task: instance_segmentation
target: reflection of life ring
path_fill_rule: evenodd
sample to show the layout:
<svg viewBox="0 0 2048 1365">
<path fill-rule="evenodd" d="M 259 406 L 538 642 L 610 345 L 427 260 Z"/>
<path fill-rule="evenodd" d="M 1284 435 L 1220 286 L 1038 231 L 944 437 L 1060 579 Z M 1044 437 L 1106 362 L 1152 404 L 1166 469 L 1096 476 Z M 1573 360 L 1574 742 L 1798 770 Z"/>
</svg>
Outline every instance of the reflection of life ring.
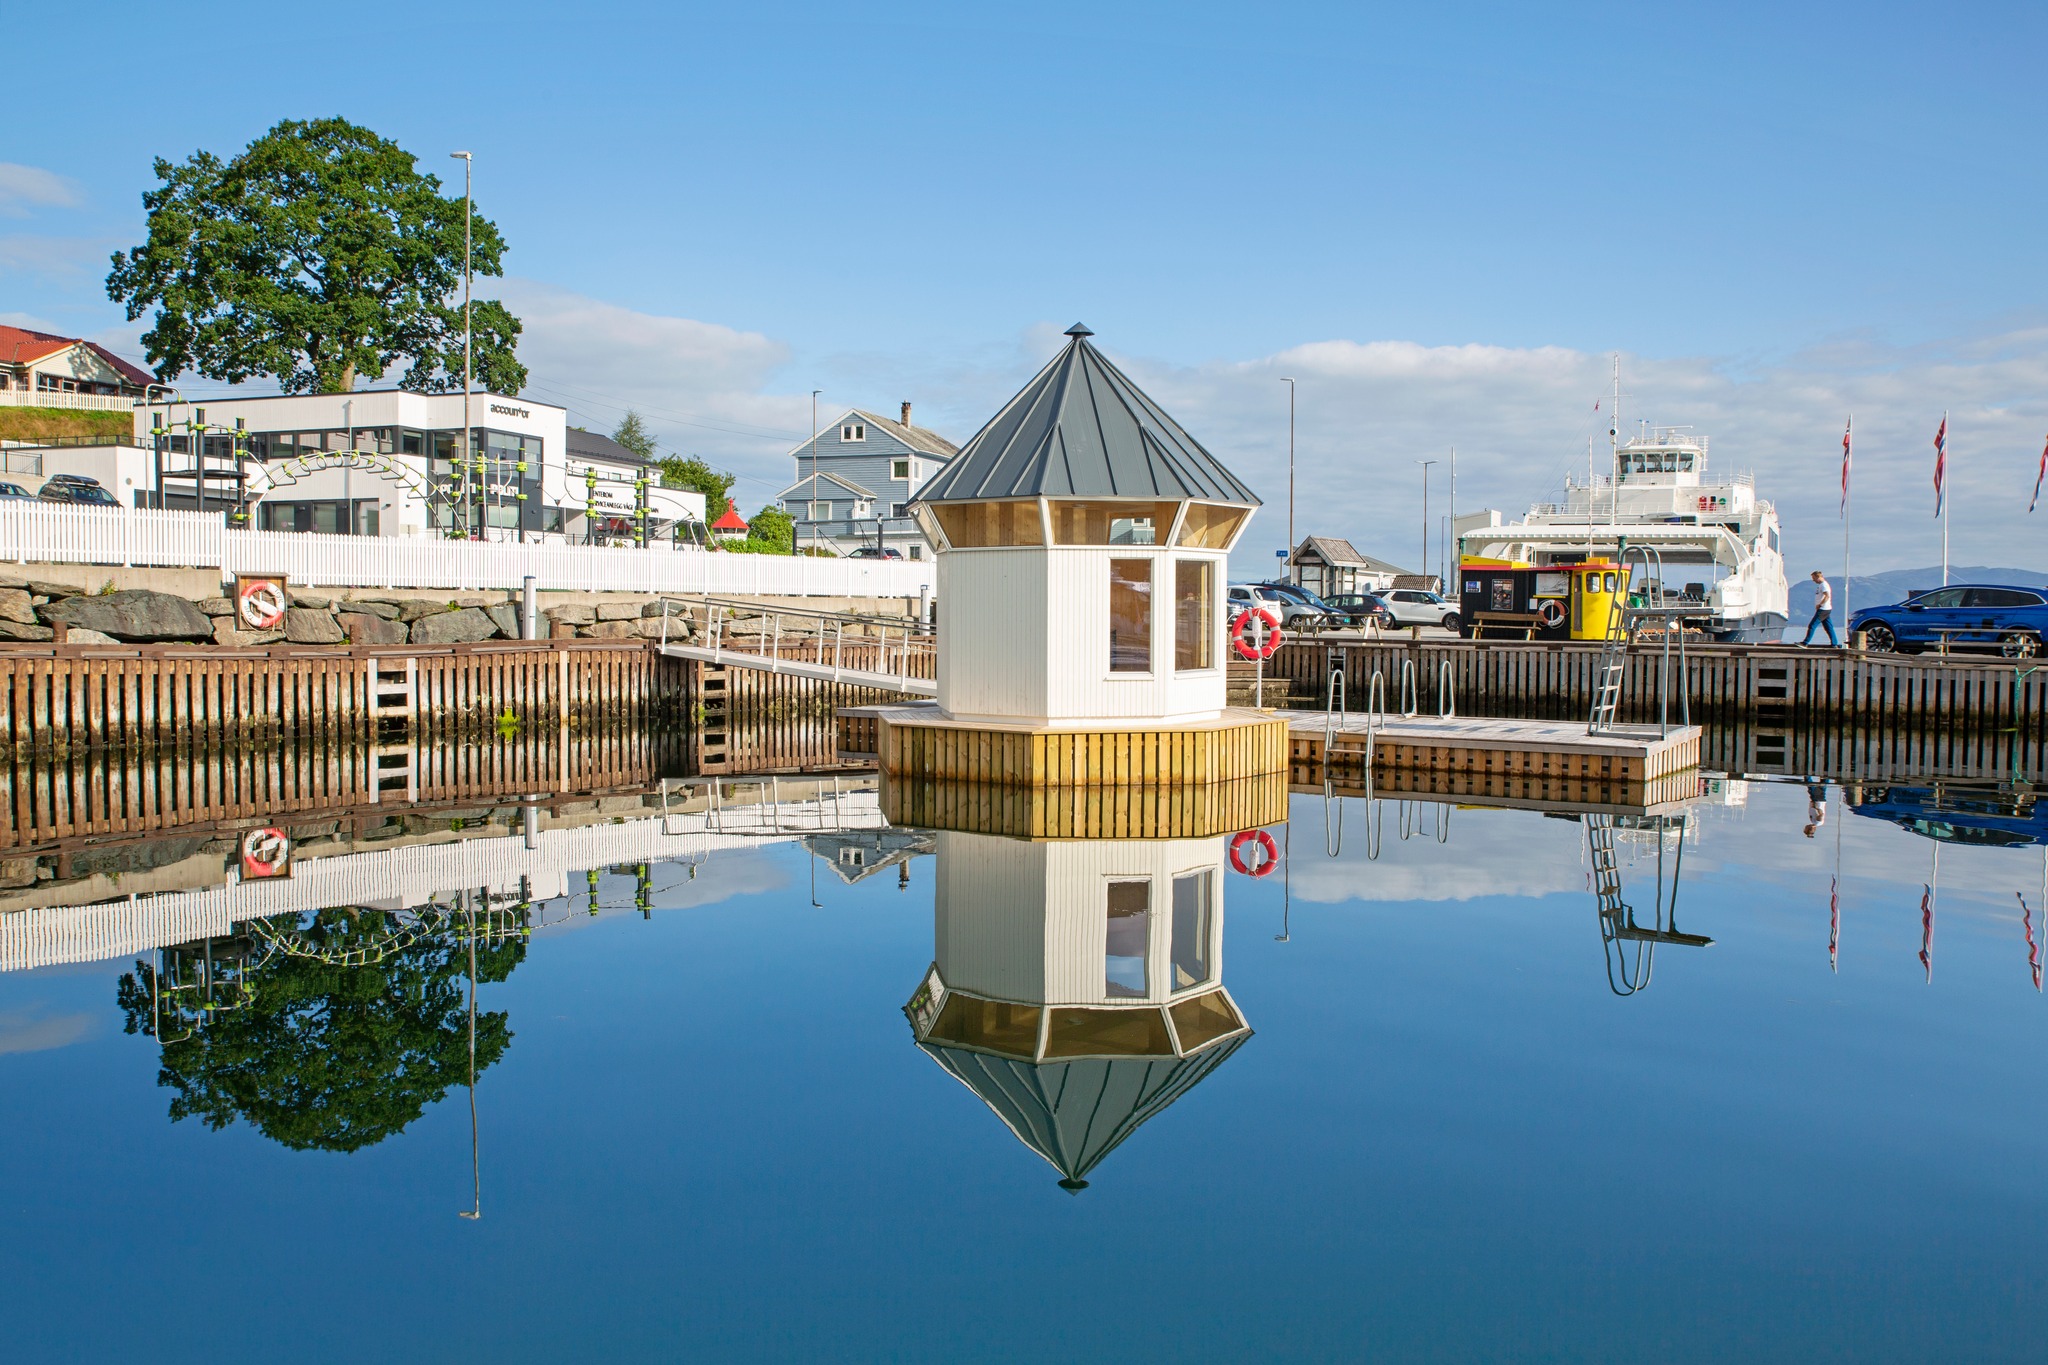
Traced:
<svg viewBox="0 0 2048 1365">
<path fill-rule="evenodd" d="M 250 831 L 244 838 L 242 848 L 243 875 L 248 878 L 265 878 L 283 876 L 288 869 L 290 853 L 290 838 L 279 828 L 265 827 Z"/>
<path fill-rule="evenodd" d="M 1245 660 L 1270 659 L 1284 641 L 1278 618 L 1268 608 L 1254 607 L 1246 610 L 1237 617 L 1232 627 L 1233 648 Z M 1254 617 L 1264 628 L 1263 637 L 1253 631 Z"/>
<path fill-rule="evenodd" d="M 257 580 L 245 584 L 240 595 L 239 610 L 243 620 L 250 629 L 259 631 L 272 629 L 282 620 L 286 605 L 284 591 L 275 581 Z"/>
<path fill-rule="evenodd" d="M 1563 606 L 1555 599 L 1544 600 L 1539 608 L 1539 615 L 1546 628 L 1554 629 L 1562 625 L 1565 615 Z"/>
<path fill-rule="evenodd" d="M 1271 873 L 1278 861 L 1278 848 L 1271 834 L 1261 828 L 1241 832 L 1234 837 L 1229 846 L 1229 858 L 1234 871 L 1255 878 L 1263 877 Z M 1248 863 L 1244 855 L 1244 849 L 1255 844 L 1260 851 L 1260 860 L 1255 864 Z"/>
</svg>

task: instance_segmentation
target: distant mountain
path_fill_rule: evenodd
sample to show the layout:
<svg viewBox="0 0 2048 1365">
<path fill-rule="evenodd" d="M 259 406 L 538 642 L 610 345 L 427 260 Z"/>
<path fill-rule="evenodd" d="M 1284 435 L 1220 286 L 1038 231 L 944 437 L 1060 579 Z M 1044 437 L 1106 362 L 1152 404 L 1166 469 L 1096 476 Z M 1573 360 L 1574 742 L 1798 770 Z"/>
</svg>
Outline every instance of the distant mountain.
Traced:
<svg viewBox="0 0 2048 1365">
<path fill-rule="evenodd" d="M 1943 579 L 1939 564 L 1928 568 L 1889 571 L 1868 575 L 1855 575 L 1848 584 L 1847 603 L 1850 610 L 1899 602 L 1911 592 L 1940 587 Z M 1948 580 L 1953 583 L 1988 583 L 2048 589 L 2048 573 L 2025 569 L 1951 565 Z M 1813 613 L 1814 584 L 1803 575 L 1792 580 L 1789 592 L 1789 613 L 1796 640 Z M 1834 588 L 1838 631 L 1847 623 L 1841 612 L 1844 601 L 1844 585 L 1838 575 L 1828 574 Z"/>
</svg>

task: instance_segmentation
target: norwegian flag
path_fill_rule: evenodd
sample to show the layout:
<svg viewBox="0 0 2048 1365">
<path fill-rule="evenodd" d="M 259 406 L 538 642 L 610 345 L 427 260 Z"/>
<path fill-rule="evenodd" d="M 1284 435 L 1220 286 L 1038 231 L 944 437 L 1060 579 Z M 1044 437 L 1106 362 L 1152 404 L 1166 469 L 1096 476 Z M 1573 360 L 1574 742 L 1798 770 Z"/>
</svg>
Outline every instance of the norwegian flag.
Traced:
<svg viewBox="0 0 2048 1365">
<path fill-rule="evenodd" d="M 1925 972 L 1927 981 L 1931 984 L 1931 956 L 1934 913 L 1931 885 L 1923 884 L 1923 898 L 1921 904 L 1923 935 L 1922 944 L 1918 956 Z"/>
<path fill-rule="evenodd" d="M 2033 511 L 2038 501 L 2044 477 L 2048 477 L 2048 442 L 2044 442 L 2042 454 L 2035 487 L 2028 509 L 2029 513 Z"/>
<path fill-rule="evenodd" d="M 1941 515 L 1944 495 L 1945 463 L 1946 414 L 1944 414 L 1933 442 L 1937 456 L 1933 477 L 1933 484 L 1937 496 L 1935 514 L 1937 518 Z"/>
<path fill-rule="evenodd" d="M 2038 993 L 2043 989 L 2043 967 L 2040 946 L 2035 937 L 2031 922 L 2031 911 L 2023 894 L 2015 892 L 2016 896 L 2021 904 L 2023 913 L 2023 929 L 2028 952 L 2028 958 L 2032 982 Z"/>
<path fill-rule="evenodd" d="M 1842 442 L 1841 488 L 1840 515 L 1846 517 L 1846 504 L 1849 493 L 1851 474 L 1853 417 L 1850 417 Z"/>
</svg>

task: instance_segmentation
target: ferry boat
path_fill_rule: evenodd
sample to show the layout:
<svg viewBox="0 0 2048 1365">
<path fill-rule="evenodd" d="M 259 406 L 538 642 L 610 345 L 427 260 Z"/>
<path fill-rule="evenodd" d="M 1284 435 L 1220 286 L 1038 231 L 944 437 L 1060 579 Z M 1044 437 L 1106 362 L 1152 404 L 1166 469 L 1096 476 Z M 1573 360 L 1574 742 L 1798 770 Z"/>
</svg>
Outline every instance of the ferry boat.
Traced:
<svg viewBox="0 0 2048 1365">
<path fill-rule="evenodd" d="M 1643 425 L 1638 435 L 1615 446 L 1613 474 L 1567 481 L 1564 502 L 1535 505 L 1521 521 L 1464 528 L 1458 536 L 1460 566 L 1514 564 L 1540 569 L 1619 559 L 1623 546 L 1654 550 L 1664 580 L 1635 585 L 1656 605 L 1700 604 L 1700 622 L 1715 639 L 1734 642 L 1777 642 L 1788 620 L 1788 593 L 1777 513 L 1769 501 L 1759 498 L 1749 473 L 1714 479 L 1707 473 L 1708 441 L 1682 428 Z"/>
</svg>

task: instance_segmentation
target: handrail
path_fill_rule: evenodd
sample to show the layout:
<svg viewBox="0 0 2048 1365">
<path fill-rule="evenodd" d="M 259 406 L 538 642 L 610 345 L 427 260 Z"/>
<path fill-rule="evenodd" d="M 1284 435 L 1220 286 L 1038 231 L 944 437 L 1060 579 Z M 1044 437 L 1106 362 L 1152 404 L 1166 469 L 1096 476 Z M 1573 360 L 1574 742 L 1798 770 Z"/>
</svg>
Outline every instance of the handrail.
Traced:
<svg viewBox="0 0 2048 1365">
<path fill-rule="evenodd" d="M 1454 718 L 1456 714 L 1455 701 L 1455 685 L 1450 660 L 1447 658 L 1441 661 L 1438 684 L 1439 717 L 1443 719 Z"/>
<path fill-rule="evenodd" d="M 1413 658 L 1404 658 L 1401 662 L 1400 693 L 1403 719 L 1414 719 L 1419 713 L 1419 697 L 1415 667 Z"/>
</svg>

